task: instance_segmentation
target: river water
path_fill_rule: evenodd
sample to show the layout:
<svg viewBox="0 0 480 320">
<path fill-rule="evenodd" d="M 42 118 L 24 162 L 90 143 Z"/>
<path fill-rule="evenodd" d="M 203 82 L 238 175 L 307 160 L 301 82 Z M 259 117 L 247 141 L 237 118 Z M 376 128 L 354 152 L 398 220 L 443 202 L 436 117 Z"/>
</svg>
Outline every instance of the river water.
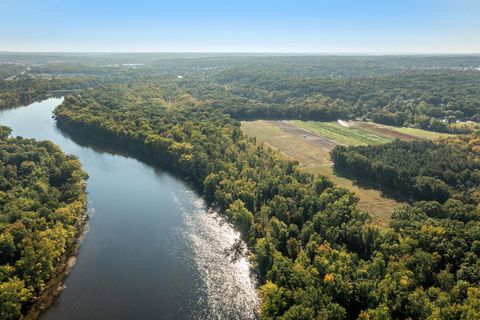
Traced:
<svg viewBox="0 0 480 320">
<path fill-rule="evenodd" d="M 226 253 L 240 236 L 217 213 L 208 211 L 201 197 L 180 178 L 131 158 L 105 150 L 76 143 L 56 127 L 52 117 L 52 110 L 62 102 L 63 98 L 51 98 L 28 106 L 2 111 L 0 115 L 0 124 L 13 128 L 13 135 L 52 141 L 61 146 L 66 153 L 77 155 L 89 177 L 87 186 L 90 218 L 87 233 L 81 245 L 75 266 L 65 281 L 65 288 L 49 309 L 42 315 L 41 319 L 91 319 L 255 319 L 254 311 L 258 301 L 254 282 L 246 258 L 232 260 Z"/>
</svg>

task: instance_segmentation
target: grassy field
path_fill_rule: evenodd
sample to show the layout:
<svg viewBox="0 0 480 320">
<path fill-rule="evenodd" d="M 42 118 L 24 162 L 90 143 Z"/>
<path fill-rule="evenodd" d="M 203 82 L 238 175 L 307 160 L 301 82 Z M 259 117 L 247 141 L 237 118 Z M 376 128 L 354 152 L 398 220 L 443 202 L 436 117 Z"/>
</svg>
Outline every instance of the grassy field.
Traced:
<svg viewBox="0 0 480 320">
<path fill-rule="evenodd" d="M 294 125 L 308 130 L 314 133 L 328 138 L 337 141 L 342 144 L 355 146 L 360 145 L 366 145 L 387 143 L 393 140 L 394 138 L 383 135 L 376 134 L 374 131 L 370 132 L 359 127 L 349 126 L 344 126 L 337 122 L 328 122 L 306 121 L 293 120 L 288 122 Z"/>
<path fill-rule="evenodd" d="M 395 127 L 369 122 L 356 121 L 342 122 L 344 126 L 338 122 L 327 122 L 305 121 L 294 120 L 287 122 L 298 127 L 303 128 L 317 134 L 331 139 L 343 144 L 353 146 L 379 144 L 387 143 L 397 138 L 403 140 L 409 141 L 419 139 L 435 140 L 442 138 L 454 136 L 453 134 L 440 133 L 413 128 Z"/>
<path fill-rule="evenodd" d="M 295 121 L 262 121 L 242 122 L 242 129 L 248 136 L 254 136 L 269 146 L 280 151 L 284 156 L 298 161 L 305 170 L 314 174 L 321 174 L 327 176 L 335 183 L 356 193 L 360 199 L 358 207 L 369 212 L 375 223 L 382 226 L 387 224 L 392 213 L 401 203 L 383 196 L 381 191 L 358 186 L 352 181 L 334 174 L 329 152 L 337 145 L 363 145 L 387 143 L 396 139 L 408 141 L 419 139 L 434 140 L 454 135 L 433 132 L 414 128 L 401 128 L 377 124 L 372 122 L 355 121 L 343 122 L 325 122 L 303 121 L 293 120 Z"/>
<path fill-rule="evenodd" d="M 391 126 L 392 130 L 402 133 L 405 133 L 419 138 L 424 139 L 436 140 L 442 138 L 450 137 L 455 136 L 455 134 L 441 133 L 419 129 L 402 127 L 403 128 L 396 127 L 392 127 Z"/>
<path fill-rule="evenodd" d="M 332 168 L 329 152 L 335 145 L 342 144 L 346 144 L 347 139 L 339 142 L 332 139 L 319 136 L 302 128 L 295 127 L 293 122 L 277 121 L 253 121 L 251 122 L 242 122 L 242 130 L 249 136 L 254 136 L 258 139 L 274 149 L 278 150 L 288 158 L 298 160 L 305 170 L 314 174 L 322 174 L 328 176 L 333 182 L 354 192 L 358 195 L 360 200 L 358 207 L 370 213 L 374 222 L 378 225 L 383 226 L 387 224 L 392 213 L 401 203 L 389 198 L 384 197 L 379 190 L 360 187 L 350 180 L 335 175 Z"/>
<path fill-rule="evenodd" d="M 413 128 L 402 127 L 398 127 L 383 125 L 371 122 L 355 121 L 351 123 L 354 128 L 358 128 L 364 131 L 374 134 L 392 139 L 398 138 L 400 139 L 409 141 L 417 139 L 436 140 L 442 138 L 451 137 L 456 135 L 453 134 L 441 133 L 419 129 Z"/>
<path fill-rule="evenodd" d="M 290 133 L 269 121 L 254 121 L 250 122 L 242 122 L 242 130 L 249 136 L 253 136 L 274 149 L 281 151 L 286 157 L 294 160 L 298 160 L 303 167 L 322 166 L 330 166 L 331 164 L 329 153 L 329 149 L 316 146 L 306 139 L 299 139 L 297 134 Z"/>
</svg>

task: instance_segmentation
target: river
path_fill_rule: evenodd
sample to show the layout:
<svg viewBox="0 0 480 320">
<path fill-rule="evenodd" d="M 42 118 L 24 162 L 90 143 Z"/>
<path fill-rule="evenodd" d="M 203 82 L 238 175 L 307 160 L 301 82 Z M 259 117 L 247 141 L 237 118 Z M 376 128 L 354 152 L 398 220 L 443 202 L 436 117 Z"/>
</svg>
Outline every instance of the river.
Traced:
<svg viewBox="0 0 480 320">
<path fill-rule="evenodd" d="M 15 136 L 53 141 L 67 153 L 77 155 L 89 177 L 87 185 L 90 218 L 87 233 L 81 245 L 75 266 L 65 280 L 65 288 L 41 318 L 47 320 L 80 319 L 255 319 L 255 308 L 258 303 L 255 284 L 246 258 L 231 259 L 226 253 L 240 236 L 217 213 L 209 211 L 201 197 L 183 180 L 167 172 L 154 168 L 135 159 L 105 150 L 76 143 L 56 127 L 51 115 L 54 108 L 62 102 L 63 98 L 51 98 L 28 106 L 0 111 L 0 124 L 11 127 Z"/>
</svg>

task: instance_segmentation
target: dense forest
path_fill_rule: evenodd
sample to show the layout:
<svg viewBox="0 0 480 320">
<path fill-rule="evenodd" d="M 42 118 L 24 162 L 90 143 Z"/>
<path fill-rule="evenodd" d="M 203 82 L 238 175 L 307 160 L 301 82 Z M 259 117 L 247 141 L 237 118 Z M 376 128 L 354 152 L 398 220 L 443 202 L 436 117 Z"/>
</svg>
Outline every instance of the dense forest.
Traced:
<svg viewBox="0 0 480 320">
<path fill-rule="evenodd" d="M 22 75 L 10 80 L 0 80 L 0 109 L 9 108 L 22 105 L 26 105 L 31 103 L 59 93 L 84 89 L 97 86 L 105 82 L 106 80 L 95 77 L 84 77 L 86 76 L 53 78 L 49 77 L 43 78 L 33 77 L 29 75 Z"/>
<path fill-rule="evenodd" d="M 371 224 L 368 213 L 356 209 L 357 197 L 349 191 L 334 185 L 326 178 L 301 171 L 297 163 L 284 160 L 275 152 L 242 133 L 238 119 L 285 119 L 328 120 L 361 118 L 392 125 L 417 127 L 437 131 L 462 133 L 475 132 L 480 113 L 480 58 L 476 56 L 450 57 L 315 57 L 192 55 L 104 55 L 0 54 L 0 86 L 0 108 L 16 106 L 48 95 L 53 90 L 83 89 L 81 93 L 73 93 L 54 111 L 58 127 L 76 137 L 82 137 L 159 165 L 173 167 L 201 189 L 206 200 L 228 218 L 241 233 L 251 252 L 252 266 L 259 279 L 262 304 L 259 312 L 262 319 L 465 319 L 480 319 L 480 277 L 479 146 L 478 133 L 435 143 L 423 141 L 406 143 L 398 141 L 383 146 L 338 148 L 331 154 L 338 169 L 400 193 L 412 204 L 396 210 L 387 229 Z M 1 140 L 0 247 L 2 263 L 0 269 L 0 311 L 3 319 L 16 318 L 36 300 L 77 232 L 85 206 L 84 177 L 77 160 L 64 155 L 52 143 L 7 137 L 9 130 L 2 128 Z"/>
<path fill-rule="evenodd" d="M 296 163 L 282 160 L 278 154 L 242 134 L 239 123 L 229 116 L 228 106 L 219 107 L 208 95 L 203 98 L 191 89 L 185 89 L 184 80 L 166 79 L 154 81 L 134 81 L 128 84 L 116 84 L 85 91 L 80 95 L 70 96 L 54 111 L 58 126 L 74 135 L 81 136 L 162 165 L 173 166 L 202 188 L 205 198 L 227 216 L 241 233 L 252 252 L 251 259 L 261 284 L 260 291 L 262 302 L 260 313 L 262 319 L 473 319 L 480 318 L 479 301 L 480 295 L 480 215 L 476 206 L 453 197 L 445 201 L 422 201 L 398 210 L 394 215 L 388 228 L 380 229 L 371 224 L 368 213 L 356 209 L 357 197 L 348 190 L 335 186 L 325 177 L 315 177 L 300 170 Z M 466 184 L 458 191 L 465 192 L 470 184 L 461 179 L 460 184 Z M 478 167 L 465 165 L 473 172 Z"/>
<path fill-rule="evenodd" d="M 79 162 L 75 157 L 65 155 L 56 145 L 47 141 L 38 142 L 32 139 L 14 138 L 9 137 L 10 131 L 8 127 L 0 126 L 0 318 L 5 320 L 18 318 L 40 299 L 45 290 L 53 290 L 48 286 L 53 277 L 63 274 L 66 257 L 74 248 L 76 239 L 83 228 L 86 206 L 85 175 Z"/>
<path fill-rule="evenodd" d="M 109 55 L 53 55 L 5 54 L 0 56 L 0 72 L 11 77 L 0 77 L 0 108 L 37 98 L 51 90 L 91 88 L 108 83 L 124 83 L 136 79 L 168 79 L 180 87 L 191 96 L 225 112 L 237 119 L 293 119 L 326 120 L 361 118 L 389 125 L 417 127 L 434 131 L 462 133 L 472 132 L 479 128 L 480 114 L 480 59 L 476 56 L 441 57 L 437 56 L 372 57 L 298 56 L 239 56 L 188 54 L 174 56 L 157 54 L 129 55 L 125 54 Z M 28 65 L 30 69 L 12 78 L 11 74 L 20 65 Z M 1 64 L 2 58 L 10 64 Z"/>
<path fill-rule="evenodd" d="M 480 72 L 476 70 L 408 70 L 398 73 L 370 76 L 348 77 L 327 77 L 313 78 L 302 76 L 284 74 L 278 67 L 267 71 L 252 69 L 231 69 L 220 72 L 212 76 L 213 85 L 209 84 L 205 87 L 186 83 L 185 88 L 195 90 L 195 95 L 212 99 L 218 108 L 227 109 L 230 114 L 236 118 L 251 119 L 259 118 L 324 120 L 358 118 L 367 119 L 380 123 L 399 126 L 408 126 L 443 132 L 468 132 L 475 125 L 464 121 L 480 121 L 479 98 Z"/>
<path fill-rule="evenodd" d="M 480 192 L 480 171 L 479 152 L 466 144 L 436 143 L 429 141 L 420 141 L 406 142 L 398 140 L 384 145 L 349 147 L 338 146 L 330 153 L 337 171 L 344 172 L 352 175 L 356 178 L 372 181 L 380 185 L 381 189 L 394 191 L 413 200 L 433 200 L 443 203 L 451 197 L 454 197 L 468 203 L 478 203 Z"/>
<path fill-rule="evenodd" d="M 18 62 L 26 62 L 22 59 L 12 60 L 16 63 L 2 63 L 2 56 L 0 53 L 0 110 L 2 109 L 25 105 L 52 96 L 66 94 L 110 83 L 128 81 L 138 76 L 138 70 L 121 67 L 99 67 L 97 64 L 103 60 L 95 60 L 94 64 L 84 62 L 82 63 L 75 63 L 67 60 L 64 63 L 60 57 L 54 57 L 55 63 L 47 61 L 40 63 L 31 64 L 30 60 L 27 64 Z M 144 76 L 148 73 L 144 71 L 142 74 Z M 106 63 L 112 59 L 104 61 Z M 36 56 L 37 61 L 40 58 Z"/>
</svg>

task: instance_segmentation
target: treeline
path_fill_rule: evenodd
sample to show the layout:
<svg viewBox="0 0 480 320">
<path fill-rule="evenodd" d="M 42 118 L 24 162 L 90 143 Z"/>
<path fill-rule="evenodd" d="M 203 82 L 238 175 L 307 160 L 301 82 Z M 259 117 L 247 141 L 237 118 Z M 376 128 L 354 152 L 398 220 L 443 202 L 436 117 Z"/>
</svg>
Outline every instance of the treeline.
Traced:
<svg viewBox="0 0 480 320">
<path fill-rule="evenodd" d="M 48 290 L 55 291 L 58 287 L 50 288 L 49 281 L 56 277 L 62 277 L 67 253 L 74 248 L 76 237 L 83 228 L 86 206 L 85 175 L 78 160 L 63 153 L 58 146 L 46 141 L 38 142 L 32 139 L 9 138 L 10 128 L 0 126 L 0 319 L 18 319 L 33 306 L 41 309 L 39 298 Z M 49 300 L 42 297 L 42 301 Z"/>
<path fill-rule="evenodd" d="M 276 120 L 287 119 L 296 119 L 314 121 L 335 121 L 338 119 L 345 119 L 352 118 L 349 105 L 340 99 L 333 99 L 327 96 L 321 94 L 317 94 L 303 98 L 292 98 L 280 103 L 270 103 L 234 95 L 227 93 L 217 94 L 208 97 L 211 101 L 211 105 L 227 113 L 236 119 L 243 120 L 266 119 Z"/>
<path fill-rule="evenodd" d="M 72 62 L 64 63 L 55 62 L 38 65 L 27 66 L 23 66 L 24 70 L 9 78 L 0 78 L 0 109 L 15 107 L 32 103 L 50 96 L 61 94 L 68 94 L 75 90 L 81 90 L 111 83 L 120 83 L 131 80 L 137 77 L 141 74 L 144 78 L 149 72 L 146 70 L 139 70 L 118 66 L 103 66 L 92 64 Z M 8 71 L 7 65 L 0 65 L 0 73 Z"/>
<path fill-rule="evenodd" d="M 241 69 L 234 68 L 220 72 L 211 76 L 211 91 L 217 92 L 212 96 L 216 106 L 222 108 L 235 117 L 250 118 L 293 118 L 315 120 L 329 120 L 333 117 L 344 118 L 363 118 L 387 125 L 416 127 L 434 131 L 458 133 L 468 132 L 477 127 L 474 123 L 461 123 L 467 121 L 480 122 L 480 72 L 476 70 L 413 69 L 358 77 L 347 77 L 335 76 L 314 78 L 300 75 L 298 71 L 292 75 L 286 74 L 282 64 L 269 70 L 257 71 L 257 66 L 245 67 Z M 205 98 L 205 91 L 197 93 Z"/>
<path fill-rule="evenodd" d="M 356 178 L 375 182 L 382 189 L 394 191 L 414 200 L 434 200 L 442 203 L 453 196 L 465 202 L 475 202 L 480 184 L 480 162 L 473 159 L 473 153 L 465 148 L 457 147 L 451 144 L 426 141 L 418 141 L 408 142 L 397 140 L 391 143 L 380 145 L 349 147 L 337 146 L 330 154 L 336 170 L 352 175 Z"/>
<path fill-rule="evenodd" d="M 59 78 L 38 78 L 27 75 L 23 75 L 11 80 L 0 80 L 0 109 L 15 107 L 28 104 L 45 98 L 52 95 L 49 91 L 83 89 L 90 87 L 96 86 L 103 83 L 103 80 L 93 77 L 89 78 L 85 77 Z"/>
<path fill-rule="evenodd" d="M 27 69 L 27 67 L 21 64 L 17 63 L 2 63 L 0 60 L 0 80 L 2 80 L 12 78 L 19 74 Z"/>
<path fill-rule="evenodd" d="M 480 161 L 480 135 L 477 131 L 477 133 L 469 135 L 459 135 L 440 140 L 442 143 L 446 143 L 457 147 L 465 150 L 469 155 L 469 159 L 476 161 Z"/>
<path fill-rule="evenodd" d="M 335 186 L 324 177 L 315 177 L 300 170 L 296 163 L 282 160 L 278 154 L 242 134 L 239 123 L 211 104 L 179 86 L 177 81 L 141 81 L 130 84 L 116 85 L 83 92 L 81 96 L 70 96 L 54 111 L 58 126 L 76 136 L 80 135 L 160 164 L 170 164 L 189 177 L 203 189 L 205 198 L 227 216 L 241 233 L 252 252 L 251 259 L 261 284 L 260 291 L 262 302 L 260 313 L 262 319 L 472 319 L 479 318 L 480 281 L 477 270 L 480 264 L 480 225 L 477 207 L 451 199 L 442 204 L 434 201 L 421 203 L 399 210 L 394 216 L 390 228 L 379 229 L 371 224 L 368 214 L 356 208 L 357 197 L 349 191 Z"/>
<path fill-rule="evenodd" d="M 94 55 L 30 55 L 14 54 L 4 56 L 30 67 L 27 73 L 9 81 L 0 81 L 0 108 L 30 102 L 45 95 L 48 90 L 69 89 L 81 89 L 109 83 L 124 83 L 136 79 L 170 79 L 191 96 L 225 112 L 237 119 L 279 119 L 328 120 L 362 118 L 389 125 L 415 127 L 439 132 L 462 133 L 472 132 L 479 128 L 480 114 L 480 72 L 478 68 L 480 58 L 475 56 L 455 57 L 411 56 L 397 57 L 273 56 L 239 56 L 177 55 L 130 54 Z M 0 70 L 8 71 L 10 65 L 0 65 Z M 133 63 L 139 66 L 128 67 Z"/>
</svg>

